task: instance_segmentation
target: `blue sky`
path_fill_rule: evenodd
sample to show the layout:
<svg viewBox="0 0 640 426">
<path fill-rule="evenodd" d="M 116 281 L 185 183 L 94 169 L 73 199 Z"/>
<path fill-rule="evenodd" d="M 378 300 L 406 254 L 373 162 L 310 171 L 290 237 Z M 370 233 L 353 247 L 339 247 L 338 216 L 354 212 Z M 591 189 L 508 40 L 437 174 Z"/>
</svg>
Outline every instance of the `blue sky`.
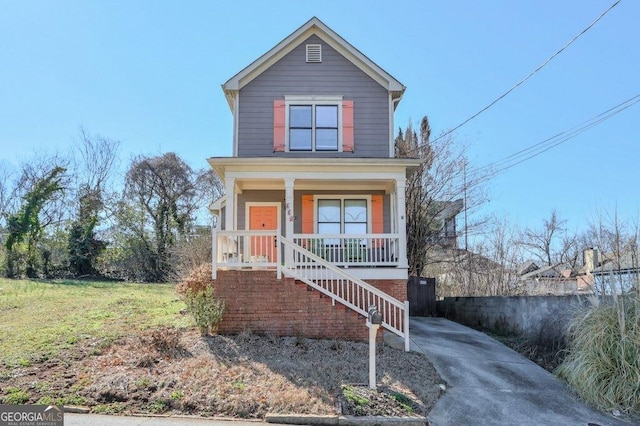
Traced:
<svg viewBox="0 0 640 426">
<path fill-rule="evenodd" d="M 315 15 L 408 88 L 396 112 L 396 128 L 429 115 L 434 135 L 453 128 L 491 102 L 542 63 L 601 14 L 615 0 L 563 1 L 331 1 L 316 2 L 294 1 L 219 2 L 209 1 L 0 1 L 0 161 L 17 164 L 36 153 L 64 151 L 78 138 L 80 125 L 89 132 L 120 141 L 123 168 L 132 156 L 175 151 L 197 169 L 207 167 L 206 157 L 231 155 L 232 116 L 219 86 Z M 574 126 L 640 93 L 640 1 L 624 0 L 588 32 L 506 98 L 455 132 L 455 138 L 468 146 L 472 168 L 487 165 Z M 618 211 L 623 217 L 637 217 L 640 207 L 639 134 L 640 103 L 571 140 L 513 168 L 487 183 L 490 201 L 482 212 L 504 215 L 520 226 L 536 226 L 555 208 L 572 228 L 579 228 L 599 210 Z"/>
</svg>

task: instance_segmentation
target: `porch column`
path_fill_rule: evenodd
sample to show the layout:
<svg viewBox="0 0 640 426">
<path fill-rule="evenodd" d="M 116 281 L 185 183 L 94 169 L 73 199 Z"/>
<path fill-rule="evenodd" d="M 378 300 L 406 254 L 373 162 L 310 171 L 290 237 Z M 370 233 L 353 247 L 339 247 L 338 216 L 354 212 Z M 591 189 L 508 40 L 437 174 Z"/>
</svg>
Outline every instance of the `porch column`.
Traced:
<svg viewBox="0 0 640 426">
<path fill-rule="evenodd" d="M 398 268 L 408 268 L 407 251 L 406 224 L 406 204 L 405 200 L 406 178 L 402 177 L 403 178 L 396 178 L 396 215 L 398 228 L 397 232 L 399 236 L 398 261 L 399 261 Z"/>
<path fill-rule="evenodd" d="M 294 222 L 295 218 L 294 201 L 294 191 L 295 179 L 290 178 L 285 180 L 285 237 L 290 241 L 292 240 L 294 232 Z M 293 254 L 291 249 L 287 248 L 285 252 L 285 266 L 291 267 L 293 263 Z"/>
<path fill-rule="evenodd" d="M 225 211 L 225 231 L 231 231 L 235 230 L 235 200 L 236 199 L 235 192 L 235 178 L 230 177 L 225 179 L 226 202 Z"/>
<path fill-rule="evenodd" d="M 217 245 L 217 228 L 219 225 L 218 220 L 218 216 L 214 214 L 212 217 L 212 224 L 211 228 L 212 240 L 212 249 L 211 253 L 212 257 L 212 278 L 214 281 L 217 277 L 218 250 Z"/>
</svg>

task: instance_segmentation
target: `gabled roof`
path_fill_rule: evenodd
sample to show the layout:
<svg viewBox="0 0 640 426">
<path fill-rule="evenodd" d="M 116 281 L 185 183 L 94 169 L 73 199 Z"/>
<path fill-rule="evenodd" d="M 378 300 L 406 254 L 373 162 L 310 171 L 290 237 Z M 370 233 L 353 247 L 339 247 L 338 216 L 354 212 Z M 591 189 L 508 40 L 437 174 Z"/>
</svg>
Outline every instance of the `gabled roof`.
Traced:
<svg viewBox="0 0 640 426">
<path fill-rule="evenodd" d="M 231 78 L 221 86 L 232 111 L 234 111 L 235 93 L 311 36 L 315 35 L 341 54 L 391 93 L 396 100 L 400 99 L 406 87 L 332 30 L 316 17 L 313 17 L 290 35 Z"/>
<path fill-rule="evenodd" d="M 527 262 L 523 264 L 518 267 L 517 274 L 522 276 L 538 269 L 539 269 L 539 266 L 533 261 L 527 261 Z"/>
<path fill-rule="evenodd" d="M 524 274 L 520 276 L 520 281 L 525 281 L 529 279 L 538 278 L 563 278 L 563 275 L 558 270 L 555 266 L 544 266 L 535 270 Z"/>
</svg>

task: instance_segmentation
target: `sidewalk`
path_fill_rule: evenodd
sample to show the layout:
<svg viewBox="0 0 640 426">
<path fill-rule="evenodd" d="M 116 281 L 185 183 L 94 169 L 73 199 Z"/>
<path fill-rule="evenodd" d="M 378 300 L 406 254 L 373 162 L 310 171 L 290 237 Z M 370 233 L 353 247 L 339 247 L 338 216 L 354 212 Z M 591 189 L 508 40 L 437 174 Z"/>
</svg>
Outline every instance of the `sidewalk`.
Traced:
<svg viewBox="0 0 640 426">
<path fill-rule="evenodd" d="M 483 333 L 442 318 L 410 318 L 411 349 L 425 354 L 445 381 L 447 388 L 428 417 L 429 424 L 434 426 L 447 425 L 592 425 L 629 425 L 611 416 L 591 409 L 572 395 L 570 390 L 561 380 L 529 360 Z"/>
<path fill-rule="evenodd" d="M 101 415 L 91 414 L 81 414 L 65 413 L 64 418 L 64 425 L 67 426 L 257 426 L 264 423 L 260 421 L 207 419 L 194 417 L 148 417 L 126 416 Z"/>
</svg>

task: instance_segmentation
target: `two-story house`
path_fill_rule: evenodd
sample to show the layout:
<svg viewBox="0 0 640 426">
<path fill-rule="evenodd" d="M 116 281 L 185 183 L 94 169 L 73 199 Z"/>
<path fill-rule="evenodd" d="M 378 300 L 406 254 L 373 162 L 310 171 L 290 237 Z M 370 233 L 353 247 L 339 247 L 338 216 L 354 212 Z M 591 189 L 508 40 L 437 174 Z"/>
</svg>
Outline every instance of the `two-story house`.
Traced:
<svg viewBox="0 0 640 426">
<path fill-rule="evenodd" d="M 314 17 L 221 86 L 233 115 L 233 156 L 208 158 L 208 162 L 224 184 L 226 195 L 210 206 L 217 218 L 213 241 L 213 277 L 216 294 L 228 304 L 221 328 L 222 332 L 249 329 L 258 332 L 319 337 L 357 339 L 366 338 L 365 316 L 370 305 L 376 305 L 383 313 L 385 328 L 404 338 L 408 349 L 408 304 L 406 300 L 407 261 L 406 249 L 405 180 L 420 165 L 420 160 L 394 158 L 394 111 L 406 88 L 402 84 L 320 21 Z"/>
</svg>

